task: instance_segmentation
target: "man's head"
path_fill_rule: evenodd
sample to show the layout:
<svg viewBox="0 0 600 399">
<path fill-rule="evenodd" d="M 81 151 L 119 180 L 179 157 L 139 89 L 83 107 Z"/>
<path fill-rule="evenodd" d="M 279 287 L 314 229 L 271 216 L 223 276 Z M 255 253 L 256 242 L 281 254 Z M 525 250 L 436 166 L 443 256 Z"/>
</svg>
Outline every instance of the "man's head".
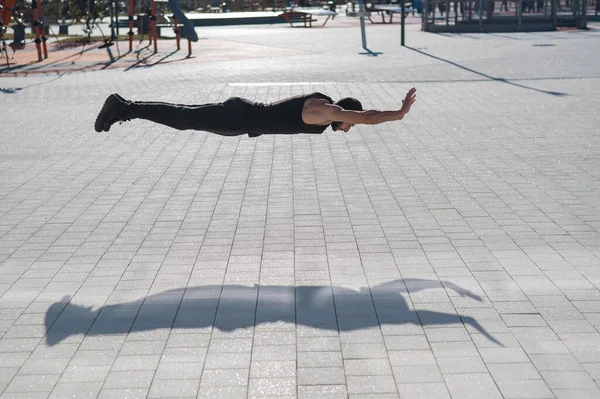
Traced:
<svg viewBox="0 0 600 399">
<path fill-rule="evenodd" d="M 355 98 L 350 97 L 346 97 L 339 100 L 334 103 L 345 110 L 362 111 L 363 109 L 361 102 Z M 335 121 L 331 123 L 331 128 L 335 131 L 339 130 L 343 130 L 344 132 L 348 132 L 353 125 L 346 122 L 339 122 Z"/>
</svg>

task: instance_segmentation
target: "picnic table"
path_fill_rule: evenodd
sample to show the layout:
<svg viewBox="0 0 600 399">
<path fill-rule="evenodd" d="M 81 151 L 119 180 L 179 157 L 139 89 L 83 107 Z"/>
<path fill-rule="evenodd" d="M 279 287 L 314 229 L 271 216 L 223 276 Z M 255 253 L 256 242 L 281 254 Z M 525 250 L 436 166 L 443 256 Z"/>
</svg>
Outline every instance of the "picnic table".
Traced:
<svg viewBox="0 0 600 399">
<path fill-rule="evenodd" d="M 312 27 L 312 22 L 317 21 L 316 16 L 327 16 L 322 26 L 326 26 L 325 25 L 331 17 L 337 15 L 337 12 L 323 9 L 319 8 L 294 8 L 296 7 L 286 10 L 281 14 L 292 27 L 296 27 L 293 23 L 295 18 L 299 18 L 303 23 L 305 27 Z"/>
<path fill-rule="evenodd" d="M 401 14 L 402 10 L 401 6 L 397 4 L 376 4 L 371 7 L 366 9 L 367 11 L 380 13 L 382 17 L 382 23 L 386 23 L 385 14 L 389 14 L 389 22 L 387 23 L 392 23 L 393 15 L 396 13 Z M 405 16 L 409 13 L 415 14 L 415 8 L 405 6 L 404 10 Z M 369 16 L 369 20 L 374 23 L 370 18 Z"/>
</svg>

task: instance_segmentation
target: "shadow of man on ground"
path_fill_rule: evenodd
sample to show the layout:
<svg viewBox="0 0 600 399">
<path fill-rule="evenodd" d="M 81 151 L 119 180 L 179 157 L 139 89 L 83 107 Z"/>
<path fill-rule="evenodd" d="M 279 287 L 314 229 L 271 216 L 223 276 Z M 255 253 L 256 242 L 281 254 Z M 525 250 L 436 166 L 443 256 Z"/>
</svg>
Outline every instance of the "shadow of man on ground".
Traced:
<svg viewBox="0 0 600 399">
<path fill-rule="evenodd" d="M 255 326 L 265 323 L 287 323 L 322 329 L 341 331 L 357 330 L 385 325 L 413 324 L 422 326 L 433 325 L 464 324 L 473 328 L 495 343 L 501 345 L 473 317 L 427 310 L 411 310 L 403 294 L 411 294 L 428 289 L 449 289 L 462 296 L 481 301 L 480 297 L 449 282 L 418 279 L 405 279 L 384 283 L 371 287 L 363 287 L 357 290 L 342 287 L 316 286 L 297 286 L 257 285 L 253 286 L 231 285 L 208 285 L 169 290 L 132 301 L 106 305 L 98 309 L 70 303 L 68 297 L 50 306 L 45 317 L 47 345 L 55 345 L 73 335 L 82 334 L 90 336 L 121 334 L 159 329 L 207 329 L 216 328 L 222 331 L 228 331 Z"/>
</svg>

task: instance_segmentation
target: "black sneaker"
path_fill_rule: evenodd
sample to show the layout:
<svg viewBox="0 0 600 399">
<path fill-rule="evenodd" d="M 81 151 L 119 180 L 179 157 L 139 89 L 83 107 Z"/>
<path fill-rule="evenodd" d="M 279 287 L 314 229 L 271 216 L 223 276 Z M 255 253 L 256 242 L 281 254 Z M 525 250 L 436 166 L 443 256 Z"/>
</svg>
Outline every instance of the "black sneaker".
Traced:
<svg viewBox="0 0 600 399">
<path fill-rule="evenodd" d="M 113 124 L 117 122 L 129 121 L 131 118 L 128 113 L 128 107 L 131 103 L 117 94 L 111 94 L 106 100 L 101 110 L 96 119 L 94 127 L 97 132 L 103 131 L 108 132 Z"/>
</svg>

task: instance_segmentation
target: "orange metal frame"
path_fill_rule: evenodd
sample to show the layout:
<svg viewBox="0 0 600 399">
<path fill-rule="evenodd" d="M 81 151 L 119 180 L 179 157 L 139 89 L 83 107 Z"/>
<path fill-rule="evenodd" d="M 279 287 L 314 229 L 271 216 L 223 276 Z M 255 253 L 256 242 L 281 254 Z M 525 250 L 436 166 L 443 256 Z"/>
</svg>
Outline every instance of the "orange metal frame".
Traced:
<svg viewBox="0 0 600 399">
<path fill-rule="evenodd" d="M 36 48 L 38 56 L 38 61 L 48 58 L 45 31 L 43 21 L 43 15 L 42 0 L 32 0 L 33 22 Z"/>
<path fill-rule="evenodd" d="M 151 13 L 149 16 L 149 43 L 153 45 L 154 53 L 157 53 L 157 42 L 158 36 L 156 12 L 156 5 L 155 0 L 151 0 Z M 134 18 L 133 14 L 134 10 L 134 0 L 129 0 L 129 15 L 128 19 L 129 23 L 129 30 L 128 34 L 129 38 L 129 51 L 133 51 L 133 24 Z M 178 26 L 178 20 L 174 16 L 173 21 L 173 28 L 176 35 L 177 49 L 180 50 L 180 30 Z M 191 41 L 188 39 L 188 56 L 192 55 Z"/>
</svg>

